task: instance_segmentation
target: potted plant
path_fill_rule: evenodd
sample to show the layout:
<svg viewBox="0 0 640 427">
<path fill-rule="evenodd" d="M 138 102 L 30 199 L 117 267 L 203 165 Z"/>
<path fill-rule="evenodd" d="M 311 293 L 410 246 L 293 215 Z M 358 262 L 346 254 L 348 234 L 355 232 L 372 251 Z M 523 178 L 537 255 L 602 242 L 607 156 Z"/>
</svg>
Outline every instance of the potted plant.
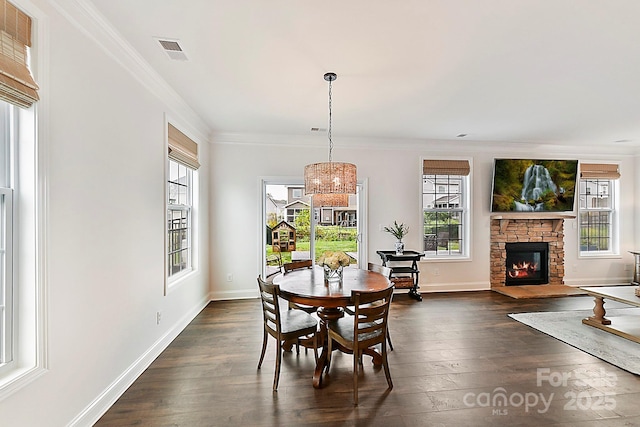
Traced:
<svg viewBox="0 0 640 427">
<path fill-rule="evenodd" d="M 408 234 L 409 228 L 402 223 L 398 224 L 395 220 L 392 226 L 384 227 L 384 231 L 385 231 L 393 235 L 397 240 L 395 244 L 396 255 L 403 255 L 404 245 L 402 241 L 403 237 Z"/>
</svg>

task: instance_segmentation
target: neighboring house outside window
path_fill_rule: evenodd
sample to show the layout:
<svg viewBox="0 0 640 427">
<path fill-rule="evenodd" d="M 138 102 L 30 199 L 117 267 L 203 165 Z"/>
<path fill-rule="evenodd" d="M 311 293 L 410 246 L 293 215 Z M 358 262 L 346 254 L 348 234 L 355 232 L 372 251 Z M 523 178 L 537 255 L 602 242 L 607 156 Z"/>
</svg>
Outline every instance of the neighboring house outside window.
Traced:
<svg viewBox="0 0 640 427">
<path fill-rule="evenodd" d="M 294 225 L 296 224 L 296 218 L 301 215 L 306 211 L 310 211 L 310 207 L 307 203 L 300 201 L 294 201 L 286 206 L 286 220 L 289 224 Z"/>
<path fill-rule="evenodd" d="M 424 237 L 424 250 L 427 258 L 469 258 L 469 197 L 468 193 L 470 168 L 468 160 L 423 160 L 422 189 L 423 223 Z"/>
<path fill-rule="evenodd" d="M 618 171 L 616 165 L 581 164 L 581 178 L 579 182 L 579 203 L 578 207 L 579 217 L 579 235 L 580 255 L 588 255 L 618 254 L 616 233 L 617 211 L 616 195 Z M 610 171 L 592 171 L 604 168 Z"/>
</svg>

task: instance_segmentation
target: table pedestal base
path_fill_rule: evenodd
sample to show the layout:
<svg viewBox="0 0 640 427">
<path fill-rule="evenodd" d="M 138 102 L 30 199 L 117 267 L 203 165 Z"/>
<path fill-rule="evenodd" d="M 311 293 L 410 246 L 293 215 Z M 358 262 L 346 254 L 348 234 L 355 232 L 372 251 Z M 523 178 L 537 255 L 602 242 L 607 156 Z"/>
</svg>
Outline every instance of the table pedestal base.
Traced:
<svg viewBox="0 0 640 427">
<path fill-rule="evenodd" d="M 582 320 L 583 323 L 593 325 L 595 324 L 600 325 L 611 325 L 611 320 L 605 318 L 606 312 L 604 306 L 604 298 L 599 296 L 595 296 L 594 299 L 595 305 L 593 311 L 595 315 L 588 318 Z"/>
</svg>

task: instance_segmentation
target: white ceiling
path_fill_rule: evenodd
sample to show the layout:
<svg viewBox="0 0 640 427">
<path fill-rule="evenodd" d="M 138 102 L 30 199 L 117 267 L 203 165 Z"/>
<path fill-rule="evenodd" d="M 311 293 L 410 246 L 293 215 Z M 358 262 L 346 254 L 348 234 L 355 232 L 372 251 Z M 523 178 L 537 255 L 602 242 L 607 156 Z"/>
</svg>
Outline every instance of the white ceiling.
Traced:
<svg viewBox="0 0 640 427">
<path fill-rule="evenodd" d="M 213 133 L 309 135 L 312 127 L 326 128 L 328 119 L 328 84 L 322 77 L 327 70 L 339 74 L 333 85 L 333 137 L 455 140 L 457 134 L 467 134 L 466 141 L 532 142 L 538 144 L 601 145 L 640 147 L 640 0 L 405 0 L 393 2 L 376 0 L 179 0 L 90 0 L 120 34 L 200 116 Z M 178 39 L 189 60 L 171 60 L 160 48 L 156 38 Z"/>
</svg>

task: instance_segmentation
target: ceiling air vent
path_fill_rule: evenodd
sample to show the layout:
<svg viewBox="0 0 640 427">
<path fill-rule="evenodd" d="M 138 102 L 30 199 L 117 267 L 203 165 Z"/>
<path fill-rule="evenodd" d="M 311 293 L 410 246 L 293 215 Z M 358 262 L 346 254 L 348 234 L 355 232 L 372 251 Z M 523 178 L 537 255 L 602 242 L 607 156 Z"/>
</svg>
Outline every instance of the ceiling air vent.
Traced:
<svg viewBox="0 0 640 427">
<path fill-rule="evenodd" d="M 158 41 L 163 51 L 167 54 L 170 59 L 177 60 L 182 60 L 186 61 L 187 57 L 184 51 L 180 45 L 178 40 L 172 39 L 163 39 L 157 38 L 156 40 Z"/>
</svg>

